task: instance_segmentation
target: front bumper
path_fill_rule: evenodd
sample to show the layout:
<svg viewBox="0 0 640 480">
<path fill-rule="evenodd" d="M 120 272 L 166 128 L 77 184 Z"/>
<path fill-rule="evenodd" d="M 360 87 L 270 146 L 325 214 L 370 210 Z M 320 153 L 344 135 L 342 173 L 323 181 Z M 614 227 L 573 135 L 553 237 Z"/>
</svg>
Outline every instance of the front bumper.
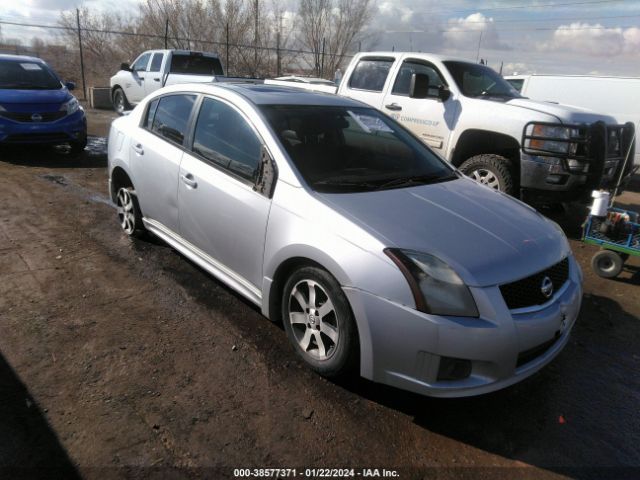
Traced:
<svg viewBox="0 0 640 480">
<path fill-rule="evenodd" d="M 85 113 L 80 109 L 72 115 L 68 115 L 58 120 L 49 122 L 21 122 L 10 120 L 0 117 L 0 144 L 11 144 L 58 144 L 78 142 L 82 142 L 86 139 L 87 133 L 87 125 Z"/>
<path fill-rule="evenodd" d="M 629 173 L 633 164 L 635 145 L 633 141 L 635 126 L 631 123 L 623 125 L 609 125 L 599 122 L 590 126 L 572 126 L 581 132 L 581 137 L 574 139 L 579 145 L 575 154 L 566 156 L 556 154 L 536 152 L 523 148 L 520 165 L 520 183 L 523 199 L 530 201 L 563 201 L 588 200 L 593 189 L 613 187 L 621 177 Z M 624 161 L 628 151 L 630 160 L 623 173 Z M 555 165 L 544 160 L 554 156 Z"/>
<path fill-rule="evenodd" d="M 575 260 L 571 257 L 569 278 L 564 287 L 546 304 L 534 309 L 508 310 L 498 287 L 472 288 L 480 314 L 480 318 L 445 317 L 425 314 L 411 308 L 357 289 L 344 288 L 357 320 L 361 342 L 361 375 L 371 380 L 429 396 L 444 397 L 460 397 L 476 395 L 498 390 L 518 382 L 538 371 L 552 360 L 565 346 L 580 309 L 582 295 L 581 274 Z M 450 359 L 456 359 L 470 362 L 470 372 L 466 378 L 455 380 L 438 380 L 441 363 Z"/>
</svg>

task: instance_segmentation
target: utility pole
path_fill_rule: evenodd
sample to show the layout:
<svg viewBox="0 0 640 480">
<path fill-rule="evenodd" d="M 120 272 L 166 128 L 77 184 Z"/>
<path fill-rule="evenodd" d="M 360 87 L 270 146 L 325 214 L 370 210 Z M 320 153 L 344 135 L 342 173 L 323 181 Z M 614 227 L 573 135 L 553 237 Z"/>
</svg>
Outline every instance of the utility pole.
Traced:
<svg viewBox="0 0 640 480">
<path fill-rule="evenodd" d="M 280 77 L 281 73 L 281 66 L 280 49 L 281 35 L 282 17 L 280 16 L 278 20 L 278 25 L 276 35 L 277 33 L 276 40 L 276 76 Z"/>
<path fill-rule="evenodd" d="M 226 75 L 229 76 L 229 24 L 227 21 L 226 26 L 226 51 L 225 49 L 226 55 L 226 63 L 225 65 Z"/>
<path fill-rule="evenodd" d="M 481 47 L 481 43 L 483 34 L 483 30 L 481 30 L 480 33 L 478 45 L 477 50 L 476 62 L 478 62 L 480 49 Z"/>
<path fill-rule="evenodd" d="M 254 77 L 258 76 L 257 75 L 258 59 L 258 27 L 259 5 L 259 0 L 255 0 L 254 8 L 255 12 L 254 41 Z"/>
<path fill-rule="evenodd" d="M 79 49 L 80 61 L 82 82 L 83 86 L 83 99 L 85 100 L 87 99 L 86 90 L 85 74 L 84 65 L 83 53 L 81 32 L 80 21 L 80 15 L 78 7 L 76 10 L 77 26 L 78 37 Z"/>
<path fill-rule="evenodd" d="M 324 73 L 325 53 L 325 47 L 326 41 L 324 37 L 323 36 L 322 45 L 322 53 L 321 60 L 320 75 L 318 75 L 322 78 L 324 77 Z"/>
<path fill-rule="evenodd" d="M 166 17 L 165 24 L 164 46 L 165 49 L 169 48 L 168 47 L 168 37 L 169 21 L 168 17 Z"/>
</svg>

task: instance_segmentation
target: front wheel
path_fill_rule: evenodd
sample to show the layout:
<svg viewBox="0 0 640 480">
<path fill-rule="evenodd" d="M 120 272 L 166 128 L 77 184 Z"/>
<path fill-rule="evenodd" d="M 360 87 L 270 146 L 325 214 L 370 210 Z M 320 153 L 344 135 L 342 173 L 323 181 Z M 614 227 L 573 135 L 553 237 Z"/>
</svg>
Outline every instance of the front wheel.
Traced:
<svg viewBox="0 0 640 480">
<path fill-rule="evenodd" d="M 315 371 L 326 377 L 337 377 L 351 372 L 356 364 L 358 356 L 358 342 L 356 326 L 349 304 L 337 281 L 326 271 L 316 267 L 303 267 L 293 273 L 284 286 L 282 300 L 282 313 L 285 330 L 298 355 Z"/>
<path fill-rule="evenodd" d="M 120 115 L 123 115 L 126 110 L 130 110 L 131 106 L 128 101 L 124 92 L 121 88 L 117 87 L 114 91 L 113 96 L 113 103 L 114 111 Z"/>
<path fill-rule="evenodd" d="M 591 264 L 594 271 L 598 276 L 605 278 L 614 278 L 621 272 L 624 264 L 623 258 L 616 252 L 609 250 L 601 250 L 595 254 L 592 258 Z"/>
<path fill-rule="evenodd" d="M 512 171 L 512 165 L 510 160 L 504 157 L 493 154 L 481 154 L 468 159 L 458 168 L 466 175 L 480 183 L 494 189 L 501 191 L 510 195 L 514 195 L 515 189 L 515 184 Z"/>
<path fill-rule="evenodd" d="M 120 224 L 123 230 L 128 236 L 139 237 L 145 233 L 145 230 L 142 219 L 142 215 L 136 198 L 131 187 L 123 187 L 118 189 L 116 197 L 117 213 Z"/>
</svg>

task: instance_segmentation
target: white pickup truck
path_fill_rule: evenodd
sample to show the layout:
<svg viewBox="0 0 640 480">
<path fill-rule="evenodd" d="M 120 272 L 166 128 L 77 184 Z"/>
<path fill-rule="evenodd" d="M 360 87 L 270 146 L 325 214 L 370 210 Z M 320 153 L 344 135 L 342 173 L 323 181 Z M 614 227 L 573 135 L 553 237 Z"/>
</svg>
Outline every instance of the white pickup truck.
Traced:
<svg viewBox="0 0 640 480">
<path fill-rule="evenodd" d="M 358 53 L 348 67 L 336 93 L 362 101 L 390 115 L 466 174 L 487 185 L 535 203 L 548 203 L 585 198 L 592 190 L 617 180 L 626 154 L 634 155 L 634 123 L 618 124 L 612 117 L 573 107 L 530 100 L 522 96 L 494 70 L 486 66 L 447 57 L 421 53 L 381 52 Z M 299 85 L 303 88 L 313 89 L 312 85 Z"/>
<path fill-rule="evenodd" d="M 149 94 L 164 86 L 181 83 L 202 83 L 216 81 L 217 77 L 224 76 L 224 71 L 218 56 L 212 53 L 199 52 L 182 50 L 149 50 L 139 55 L 132 65 L 123 62 L 120 70 L 110 79 L 111 95 L 114 110 L 120 114 L 134 106 Z"/>
</svg>

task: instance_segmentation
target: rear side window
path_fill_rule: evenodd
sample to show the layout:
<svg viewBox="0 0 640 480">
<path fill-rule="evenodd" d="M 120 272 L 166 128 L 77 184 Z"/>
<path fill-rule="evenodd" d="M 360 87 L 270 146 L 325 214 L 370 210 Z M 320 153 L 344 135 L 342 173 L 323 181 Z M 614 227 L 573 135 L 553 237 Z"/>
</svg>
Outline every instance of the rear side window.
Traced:
<svg viewBox="0 0 640 480">
<path fill-rule="evenodd" d="M 182 145 L 186 134 L 189 120 L 196 96 L 194 95 L 169 95 L 159 99 L 151 125 L 151 131 L 177 144 Z M 152 112 L 150 107 L 149 112 Z"/>
<path fill-rule="evenodd" d="M 171 62 L 170 73 L 180 74 L 203 75 L 223 75 L 223 71 L 222 66 L 218 58 L 192 54 L 188 55 L 174 54 L 172 57 Z"/>
<path fill-rule="evenodd" d="M 234 174 L 248 180 L 255 181 L 261 156 L 262 142 L 249 124 L 235 109 L 224 103 L 210 98 L 205 98 L 199 114 L 195 130 L 192 150 L 199 156 L 216 164 Z"/>
<path fill-rule="evenodd" d="M 414 61 L 405 61 L 402 65 L 397 75 L 393 88 L 392 93 L 398 95 L 408 95 L 410 88 L 411 78 L 413 74 L 423 74 L 429 76 L 429 87 L 439 87 L 445 84 L 435 68 L 426 64 Z"/>
<path fill-rule="evenodd" d="M 152 59 L 149 71 L 152 72 L 159 72 L 160 70 L 164 54 L 162 53 L 155 53 L 152 58 Z"/>
<path fill-rule="evenodd" d="M 385 58 L 383 59 L 364 59 L 359 61 L 352 74 L 349 83 L 349 88 L 373 91 L 382 91 L 388 75 L 394 60 Z"/>
</svg>

